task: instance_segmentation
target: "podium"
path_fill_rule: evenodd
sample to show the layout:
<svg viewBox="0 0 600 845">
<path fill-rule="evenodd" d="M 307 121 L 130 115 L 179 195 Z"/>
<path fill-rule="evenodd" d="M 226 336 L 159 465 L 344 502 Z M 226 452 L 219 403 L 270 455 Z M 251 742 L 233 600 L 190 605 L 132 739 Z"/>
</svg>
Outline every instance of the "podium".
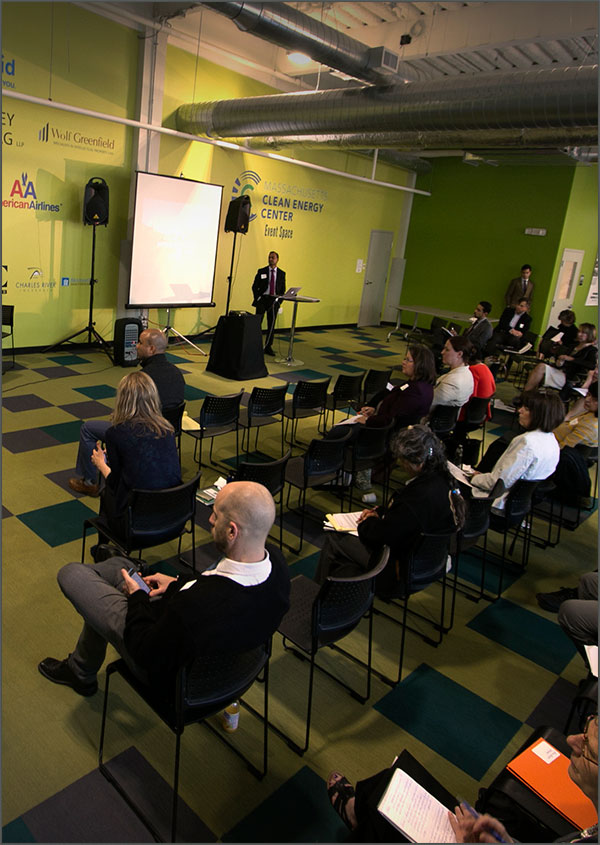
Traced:
<svg viewBox="0 0 600 845">
<path fill-rule="evenodd" d="M 264 360 L 260 316 L 245 313 L 231 314 L 219 318 L 211 346 L 210 355 L 206 370 L 232 380 L 243 380 L 266 377 L 268 373 Z"/>
<path fill-rule="evenodd" d="M 277 363 L 285 364 L 287 366 L 300 366 L 304 362 L 293 358 L 293 348 L 294 338 L 297 316 L 298 303 L 302 302 L 307 303 L 316 303 L 320 301 L 318 298 L 294 295 L 289 295 L 284 294 L 276 298 L 281 301 L 289 301 L 294 303 L 290 333 L 290 338 L 287 357 L 278 357 L 275 359 Z"/>
</svg>

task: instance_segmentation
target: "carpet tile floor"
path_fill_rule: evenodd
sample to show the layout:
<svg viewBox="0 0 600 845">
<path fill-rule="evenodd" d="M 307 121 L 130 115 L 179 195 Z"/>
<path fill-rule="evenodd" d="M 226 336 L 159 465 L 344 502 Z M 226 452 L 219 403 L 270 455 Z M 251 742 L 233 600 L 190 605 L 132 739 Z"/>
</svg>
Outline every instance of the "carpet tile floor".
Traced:
<svg viewBox="0 0 600 845">
<path fill-rule="evenodd" d="M 339 769 L 353 782 L 386 766 L 405 747 L 452 792 L 474 802 L 480 786 L 488 785 L 535 726 L 545 722 L 562 729 L 577 684 L 585 675 L 583 663 L 557 626 L 556 616 L 538 608 L 534 593 L 576 583 L 579 575 L 597 566 L 597 513 L 593 511 L 573 531 L 563 530 L 559 547 L 542 549 L 533 544 L 527 571 L 505 571 L 502 598 L 494 603 L 472 601 L 458 592 L 454 625 L 437 649 L 408 632 L 402 682 L 392 689 L 374 675 L 370 700 L 363 706 L 326 676 L 316 676 L 311 745 L 301 759 L 274 733 L 269 739 L 269 774 L 260 782 L 202 726 L 192 725 L 184 733 L 180 785 L 181 797 L 219 840 L 234 842 L 346 842 L 347 832 L 329 806 L 324 781 L 330 769 Z M 102 352 L 79 347 L 75 351 L 21 354 L 3 379 L 3 842 L 52 841 L 52 821 L 33 835 L 25 820 L 30 813 L 95 771 L 105 674 L 99 674 L 99 693 L 84 700 L 67 688 L 49 684 L 37 671 L 37 663 L 46 656 L 66 657 L 80 632 L 80 619 L 58 589 L 56 573 L 63 564 L 80 558 L 83 520 L 97 514 L 98 500 L 72 493 L 67 480 L 74 472 L 80 422 L 93 417 L 108 418 L 118 382 L 127 370 L 113 366 Z M 262 387 L 297 381 L 331 378 L 330 391 L 338 374 L 376 368 L 378 357 L 397 381 L 406 343 L 396 334 L 386 343 L 387 327 L 299 331 L 303 363 L 295 369 L 267 359 L 268 377 L 255 381 Z M 132 745 L 169 784 L 172 777 L 173 737 L 122 683 L 111 685 L 111 729 L 105 752 L 110 759 Z M 280 636 L 275 637 L 271 662 L 270 717 L 296 738 L 303 734 L 306 703 L 307 666 L 283 650 Z M 300 514 L 285 507 L 284 550 L 292 575 L 313 576 L 324 537 L 323 514 L 339 509 L 339 500 L 323 489 L 308 493 L 302 554 L 289 551 L 299 545 Z M 169 358 L 185 373 L 187 412 L 197 418 L 205 394 L 250 393 L 255 382 L 235 382 L 204 372 L 208 359 L 185 345 L 170 347 Z M 400 628 L 378 616 L 374 620 L 373 659 L 375 667 L 390 676 L 397 666 Z M 201 486 L 208 486 L 233 463 L 234 434 L 215 439 L 214 465 L 203 467 Z M 365 685 L 364 670 L 329 649 L 320 650 L 318 660 L 356 687 Z M 199 567 L 213 563 L 216 553 L 208 532 L 210 509 L 198 503 L 196 553 Z M 153 570 L 175 573 L 181 569 L 175 542 L 143 553 Z M 281 456 L 280 426 L 268 426 L 261 434 L 255 458 Z M 244 711 L 237 736 L 254 751 L 260 747 L 261 728 Z M 422 613 L 435 614 L 441 597 L 438 584 L 410 599 Z M 481 565 L 472 551 L 461 557 L 460 578 L 478 587 Z M 198 471 L 193 459 L 193 438 L 182 435 L 182 467 L 184 480 Z M 486 433 L 486 444 L 511 427 L 511 415 L 497 411 Z M 365 620 L 346 640 L 347 649 L 358 656 L 366 652 Z M 317 435 L 317 416 L 299 421 L 298 438 L 305 443 Z M 498 397 L 509 403 L 516 389 L 506 381 L 498 385 Z M 497 588 L 497 569 L 489 565 L 485 588 L 492 594 Z M 287 337 L 276 335 L 275 352 L 287 354 Z M 247 700 L 260 707 L 262 690 L 250 689 Z M 547 523 L 535 521 L 534 534 L 544 536 Z M 96 841 L 93 825 L 78 841 Z M 498 550 L 500 539 L 490 531 L 489 548 Z M 191 559 L 189 539 L 185 539 L 185 559 Z M 270 537 L 276 543 L 280 532 L 275 526 Z"/>
</svg>

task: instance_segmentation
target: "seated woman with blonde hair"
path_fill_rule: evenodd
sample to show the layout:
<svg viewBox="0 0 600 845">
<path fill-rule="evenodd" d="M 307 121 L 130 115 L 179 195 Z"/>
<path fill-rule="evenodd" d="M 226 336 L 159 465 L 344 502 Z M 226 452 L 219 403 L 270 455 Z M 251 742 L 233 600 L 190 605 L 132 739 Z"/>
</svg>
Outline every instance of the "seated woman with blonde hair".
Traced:
<svg viewBox="0 0 600 845">
<path fill-rule="evenodd" d="M 181 473 L 177 449 L 172 425 L 162 416 L 160 402 L 155 382 L 142 371 L 135 371 L 124 376 L 119 383 L 114 410 L 111 416 L 111 426 L 105 434 L 106 449 L 102 449 L 99 440 L 92 454 L 92 461 L 103 477 L 105 484 L 101 499 L 100 516 L 114 533 L 121 537 L 125 532 L 125 517 L 129 494 L 134 489 L 165 489 L 181 484 Z"/>
</svg>

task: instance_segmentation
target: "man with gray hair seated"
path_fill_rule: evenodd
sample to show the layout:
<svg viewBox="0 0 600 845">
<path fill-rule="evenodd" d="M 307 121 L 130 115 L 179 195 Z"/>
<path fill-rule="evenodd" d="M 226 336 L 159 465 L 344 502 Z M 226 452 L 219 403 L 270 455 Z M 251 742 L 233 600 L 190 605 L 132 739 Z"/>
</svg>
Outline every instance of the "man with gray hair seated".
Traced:
<svg viewBox="0 0 600 845">
<path fill-rule="evenodd" d="M 146 329 L 140 335 L 137 345 L 137 351 L 139 362 L 147 375 L 155 382 L 162 408 L 166 408 L 179 405 L 184 401 L 185 382 L 183 376 L 176 366 L 167 360 L 165 354 L 168 343 L 166 336 L 163 331 L 156 329 Z M 111 422 L 106 420 L 92 420 L 81 424 L 80 435 L 75 477 L 70 478 L 68 483 L 71 489 L 78 493 L 95 497 L 99 495 L 98 473 L 92 462 L 91 457 L 98 440 L 103 440 Z"/>
<path fill-rule="evenodd" d="M 198 577 L 182 575 L 176 578 L 159 572 L 141 579 L 151 591 L 147 592 L 126 572 L 131 561 L 117 556 L 93 565 L 70 563 L 57 573 L 61 590 L 84 620 L 83 629 L 73 652 L 64 661 L 49 657 L 40 662 L 38 669 L 49 681 L 71 687 L 78 695 L 91 696 L 97 692 L 97 674 L 104 660 L 108 643 L 112 644 L 134 673 L 144 682 L 159 690 L 168 689 L 179 667 L 196 657 L 213 654 L 232 654 L 252 649 L 267 641 L 275 631 L 289 607 L 290 581 L 288 567 L 279 549 L 265 550 L 265 541 L 275 518 L 275 505 L 269 490 L 256 482 L 231 482 L 217 494 L 210 519 L 213 541 L 222 556 L 216 567 L 204 571 Z"/>
</svg>

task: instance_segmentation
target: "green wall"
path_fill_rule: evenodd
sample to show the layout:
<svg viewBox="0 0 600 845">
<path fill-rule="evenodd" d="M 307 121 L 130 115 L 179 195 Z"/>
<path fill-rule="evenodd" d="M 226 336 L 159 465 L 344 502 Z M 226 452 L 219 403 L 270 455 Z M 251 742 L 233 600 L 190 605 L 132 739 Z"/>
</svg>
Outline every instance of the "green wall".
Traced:
<svg viewBox="0 0 600 845">
<path fill-rule="evenodd" d="M 552 293 L 558 276 L 563 249 L 576 249 L 585 251 L 581 272 L 584 278 L 582 283 L 577 285 L 573 306 L 578 322 L 589 322 L 598 326 L 598 310 L 596 306 L 584 306 L 588 294 L 592 273 L 598 250 L 598 165 L 580 165 L 576 168 L 565 216 L 563 228 L 558 247 L 553 275 Z M 546 314 L 549 314 L 552 302 L 549 296 Z"/>
<path fill-rule="evenodd" d="M 95 308 L 96 328 L 107 338 L 111 338 L 115 312 L 121 239 L 126 238 L 130 172 L 132 130 L 120 125 L 3 97 L 2 176 L 2 226 L 3 302 L 15 305 L 15 341 L 18 346 L 38 346 L 53 343 L 85 326 L 88 318 L 92 228 L 82 224 L 83 191 L 90 177 L 104 177 L 109 187 L 109 224 L 97 229 Z M 3 88 L 120 116 L 134 117 L 138 52 L 137 33 L 67 3 L 2 3 Z"/>
<path fill-rule="evenodd" d="M 401 301 L 406 304 L 436 307 L 471 312 L 479 300 L 486 299 L 493 304 L 492 317 L 498 317 L 504 307 L 504 294 L 510 280 L 517 275 L 523 262 L 532 264 L 535 286 L 531 312 L 533 331 L 539 331 L 544 322 L 548 298 L 554 289 L 557 256 L 561 248 L 574 180 L 580 168 L 566 166 L 524 165 L 518 166 L 501 163 L 498 167 L 481 164 L 477 167 L 465 165 L 459 157 L 434 159 L 433 172 L 419 179 L 416 186 L 431 190 L 432 197 L 415 196 L 413 206 L 406 253 L 407 261 Z M 586 190 L 577 191 L 579 212 L 586 214 L 590 228 L 597 217 L 597 207 L 586 180 Z M 548 233 L 544 237 L 525 235 L 525 227 L 545 228 Z M 420 318 L 420 325 L 428 325 L 430 318 Z"/>
</svg>

